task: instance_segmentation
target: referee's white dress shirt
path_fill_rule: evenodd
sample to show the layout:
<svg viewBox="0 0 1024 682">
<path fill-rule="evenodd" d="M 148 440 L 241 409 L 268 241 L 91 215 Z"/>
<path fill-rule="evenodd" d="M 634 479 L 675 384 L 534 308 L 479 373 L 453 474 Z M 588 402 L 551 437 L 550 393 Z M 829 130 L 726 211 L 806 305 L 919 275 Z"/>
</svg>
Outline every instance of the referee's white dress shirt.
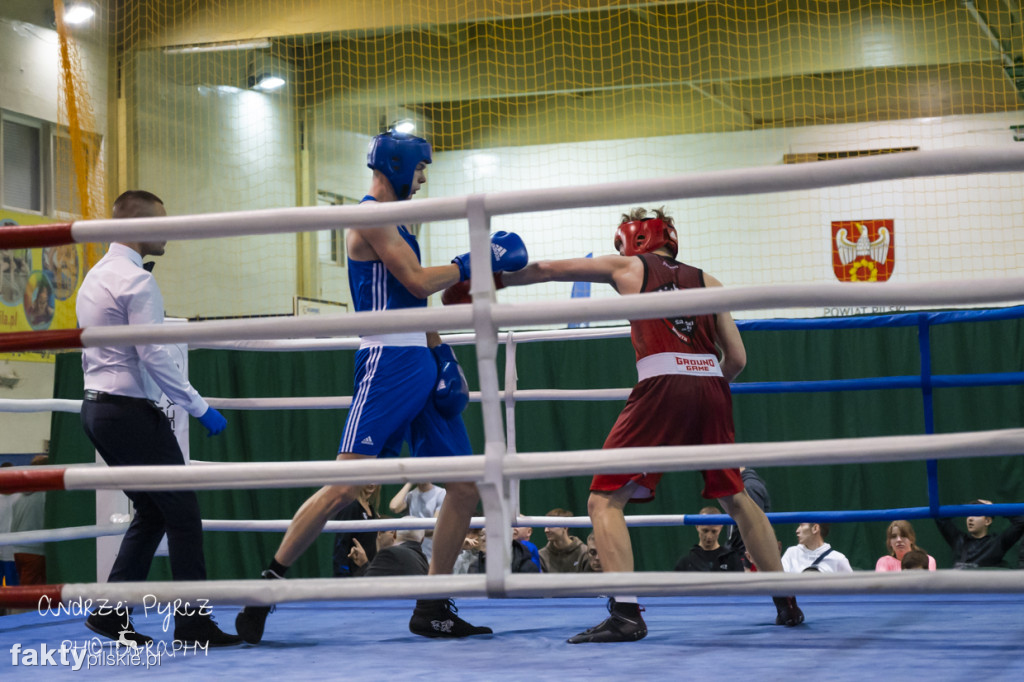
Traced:
<svg viewBox="0 0 1024 682">
<path fill-rule="evenodd" d="M 164 306 L 162 295 L 152 274 L 143 269 L 141 255 L 125 245 L 113 242 L 106 254 L 86 275 L 77 295 L 76 311 L 79 326 L 83 328 L 135 324 L 163 324 Z M 160 390 L 194 417 L 202 416 L 209 406 L 182 374 L 165 345 L 150 344 L 124 347 L 96 347 L 83 349 L 82 356 L 85 389 L 125 396 L 158 400 Z"/>
</svg>

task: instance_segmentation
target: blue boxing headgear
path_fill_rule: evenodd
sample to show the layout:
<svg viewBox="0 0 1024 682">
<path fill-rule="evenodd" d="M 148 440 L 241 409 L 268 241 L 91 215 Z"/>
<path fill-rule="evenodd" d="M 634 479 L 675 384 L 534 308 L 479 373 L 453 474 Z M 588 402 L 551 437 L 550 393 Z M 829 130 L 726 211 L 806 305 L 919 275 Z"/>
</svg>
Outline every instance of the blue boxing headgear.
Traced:
<svg viewBox="0 0 1024 682">
<path fill-rule="evenodd" d="M 369 168 L 379 171 L 389 180 L 399 200 L 408 199 L 417 167 L 421 162 L 432 163 L 432 151 L 430 143 L 422 138 L 390 130 L 374 137 L 370 144 L 367 156 L 367 164 Z"/>
</svg>

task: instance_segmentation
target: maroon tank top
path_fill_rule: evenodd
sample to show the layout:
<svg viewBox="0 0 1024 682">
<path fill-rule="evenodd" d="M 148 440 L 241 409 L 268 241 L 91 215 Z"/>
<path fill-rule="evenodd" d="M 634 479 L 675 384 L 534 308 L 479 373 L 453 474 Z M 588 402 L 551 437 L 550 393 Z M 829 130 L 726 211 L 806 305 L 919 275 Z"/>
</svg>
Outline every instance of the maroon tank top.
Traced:
<svg viewBox="0 0 1024 682">
<path fill-rule="evenodd" d="M 638 361 L 647 356 L 664 352 L 718 354 L 713 341 L 715 337 L 716 318 L 715 314 L 694 315 L 631 321 L 631 337 Z M 663 256 L 652 254 L 638 254 L 644 265 L 644 278 L 640 293 L 667 291 L 680 289 L 701 288 L 705 286 L 702 270 Z"/>
</svg>

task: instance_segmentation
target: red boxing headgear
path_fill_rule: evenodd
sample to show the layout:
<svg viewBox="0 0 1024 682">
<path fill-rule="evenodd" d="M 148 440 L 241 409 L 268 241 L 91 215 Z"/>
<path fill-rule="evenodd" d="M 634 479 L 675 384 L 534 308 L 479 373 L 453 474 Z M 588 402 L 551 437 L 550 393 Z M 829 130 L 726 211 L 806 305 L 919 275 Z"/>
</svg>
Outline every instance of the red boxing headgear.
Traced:
<svg viewBox="0 0 1024 682">
<path fill-rule="evenodd" d="M 658 217 L 622 223 L 617 229 L 614 240 L 614 247 L 621 255 L 632 256 L 644 253 L 649 253 L 666 246 L 674 259 L 677 254 L 678 246 L 676 229 Z"/>
</svg>

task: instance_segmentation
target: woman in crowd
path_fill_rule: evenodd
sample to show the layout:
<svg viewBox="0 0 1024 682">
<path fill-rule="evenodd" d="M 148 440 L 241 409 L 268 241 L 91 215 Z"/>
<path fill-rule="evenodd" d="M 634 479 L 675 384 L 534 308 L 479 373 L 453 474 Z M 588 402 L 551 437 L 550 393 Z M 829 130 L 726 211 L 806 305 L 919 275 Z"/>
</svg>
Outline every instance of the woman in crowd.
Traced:
<svg viewBox="0 0 1024 682">
<path fill-rule="evenodd" d="M 912 550 L 920 550 L 916 543 L 916 535 L 910 523 L 905 520 L 896 520 L 889 524 L 886 533 L 886 544 L 889 554 L 881 557 L 877 561 L 875 570 L 879 572 L 902 571 L 901 562 L 904 556 Z M 928 570 L 936 571 L 936 560 L 928 554 Z"/>
</svg>

